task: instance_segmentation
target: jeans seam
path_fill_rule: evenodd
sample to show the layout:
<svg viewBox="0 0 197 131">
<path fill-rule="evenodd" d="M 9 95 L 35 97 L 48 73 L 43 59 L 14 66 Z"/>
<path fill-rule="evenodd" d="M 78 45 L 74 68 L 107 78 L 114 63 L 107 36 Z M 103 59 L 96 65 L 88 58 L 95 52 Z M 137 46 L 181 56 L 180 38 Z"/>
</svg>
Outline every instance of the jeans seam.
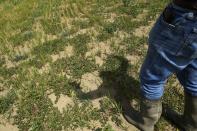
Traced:
<svg viewBox="0 0 197 131">
<path fill-rule="evenodd" d="M 189 44 L 189 38 L 190 34 L 187 34 L 181 44 L 183 45 L 179 48 L 175 54 L 176 57 L 180 51 Z"/>
</svg>

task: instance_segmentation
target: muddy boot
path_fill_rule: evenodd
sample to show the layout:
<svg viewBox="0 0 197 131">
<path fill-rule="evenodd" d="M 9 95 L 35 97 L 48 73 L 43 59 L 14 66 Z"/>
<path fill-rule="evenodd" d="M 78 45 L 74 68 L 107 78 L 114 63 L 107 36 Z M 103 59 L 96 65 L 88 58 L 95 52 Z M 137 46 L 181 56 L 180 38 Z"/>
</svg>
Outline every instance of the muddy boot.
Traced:
<svg viewBox="0 0 197 131">
<path fill-rule="evenodd" d="M 164 106 L 163 110 L 164 112 L 163 111 L 164 117 L 165 117 L 171 122 L 177 126 L 179 128 L 184 131 L 197 131 L 197 97 L 191 96 L 190 94 L 186 93 L 185 94 L 185 102 L 184 111 L 183 115 L 180 115 L 176 113 L 176 112 L 169 108 L 165 106 Z"/>
<path fill-rule="evenodd" d="M 162 109 L 162 105 L 160 100 L 155 101 L 145 100 L 147 99 L 142 99 L 140 106 L 140 112 L 138 112 L 134 110 L 130 107 L 131 108 L 127 107 L 127 109 L 123 109 L 123 115 L 126 120 L 130 123 L 138 128 L 143 131 L 154 131 L 154 126 L 159 119 L 161 115 Z"/>
</svg>

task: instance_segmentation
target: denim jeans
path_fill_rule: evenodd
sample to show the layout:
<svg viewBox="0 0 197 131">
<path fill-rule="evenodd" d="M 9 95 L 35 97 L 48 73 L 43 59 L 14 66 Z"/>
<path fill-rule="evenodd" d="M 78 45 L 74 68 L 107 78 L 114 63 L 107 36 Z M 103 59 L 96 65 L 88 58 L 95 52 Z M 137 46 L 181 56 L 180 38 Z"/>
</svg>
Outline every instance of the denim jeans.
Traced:
<svg viewBox="0 0 197 131">
<path fill-rule="evenodd" d="M 166 8 L 170 8 L 175 14 L 173 21 L 171 23 L 165 22 L 163 12 L 159 17 L 150 32 L 148 42 L 149 46 L 145 60 L 141 68 L 140 73 L 141 92 L 143 97 L 150 100 L 154 100 L 161 99 L 164 91 L 164 85 L 171 74 L 175 74 L 180 82 L 184 88 L 184 91 L 194 96 L 197 96 L 197 10 L 196 12 L 182 8 L 178 6 L 173 4 L 169 4 Z"/>
</svg>

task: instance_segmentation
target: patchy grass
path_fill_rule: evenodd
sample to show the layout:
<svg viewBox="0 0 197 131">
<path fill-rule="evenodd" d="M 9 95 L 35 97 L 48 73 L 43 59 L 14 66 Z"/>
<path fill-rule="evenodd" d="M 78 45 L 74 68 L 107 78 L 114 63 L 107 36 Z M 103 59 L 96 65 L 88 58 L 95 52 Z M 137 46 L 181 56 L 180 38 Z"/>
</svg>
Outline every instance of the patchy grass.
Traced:
<svg viewBox="0 0 197 131">
<path fill-rule="evenodd" d="M 169 1 L 167 0 L 112 0 L 108 1 L 104 0 L 50 0 L 46 1 L 40 0 L 0 0 L 0 63 L 0 92 L 5 95 L 0 96 L 0 114 L 4 116 L 8 122 L 22 131 L 30 130 L 35 131 L 88 130 L 103 131 L 138 130 L 124 121 L 121 117 L 121 108 L 119 104 L 118 96 L 121 91 L 133 101 L 139 102 L 139 80 L 138 76 L 139 70 L 147 50 L 146 46 L 147 42 L 147 34 L 143 34 L 144 30 L 147 33 L 158 15 Z M 167 103 L 177 111 L 183 110 L 183 94 L 180 86 L 177 86 L 174 75 L 169 80 L 166 86 L 166 91 L 164 95 L 164 102 Z M 98 76 L 102 81 L 98 88 L 89 92 L 84 92 L 81 86 L 82 76 L 93 75 L 95 71 L 98 72 Z M 157 125 L 156 130 L 177 130 L 172 126 L 162 118 Z M 60 112 L 57 103 L 62 99 L 67 98 L 61 96 L 67 96 L 74 104 L 64 106 Z M 92 85 L 96 84 L 93 78 L 88 81 Z M 55 95 L 54 102 L 50 98 L 51 94 Z M 131 92 L 131 88 L 134 88 L 134 93 Z M 135 34 L 136 30 L 141 33 Z M 95 107 L 95 103 L 100 106 Z M 66 49 L 68 46 L 70 50 Z"/>
</svg>

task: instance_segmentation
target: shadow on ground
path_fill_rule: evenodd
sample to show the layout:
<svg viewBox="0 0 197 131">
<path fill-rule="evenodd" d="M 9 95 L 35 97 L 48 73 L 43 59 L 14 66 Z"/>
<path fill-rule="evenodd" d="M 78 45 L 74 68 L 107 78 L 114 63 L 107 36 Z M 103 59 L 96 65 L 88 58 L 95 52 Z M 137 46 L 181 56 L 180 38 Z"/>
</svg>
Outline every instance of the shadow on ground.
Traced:
<svg viewBox="0 0 197 131">
<path fill-rule="evenodd" d="M 118 68 L 116 70 L 110 71 L 101 71 L 99 74 L 99 75 L 103 82 L 102 84 L 97 90 L 91 91 L 87 93 L 83 93 L 83 92 L 79 90 L 79 97 L 82 99 L 91 99 L 91 100 L 99 98 L 105 96 L 109 96 L 113 98 L 117 103 L 120 103 L 120 99 L 123 97 L 126 97 L 131 100 L 132 99 L 139 99 L 139 81 L 134 78 L 133 77 L 128 75 L 127 71 L 129 67 L 129 63 L 127 59 L 121 56 L 109 56 L 113 58 L 111 59 L 115 59 L 118 60 L 120 64 Z"/>
<path fill-rule="evenodd" d="M 140 85 L 139 81 L 134 78 L 131 76 L 129 76 L 127 72 L 129 68 L 129 63 L 127 59 L 121 56 L 110 56 L 110 59 L 114 59 L 119 62 L 119 67 L 114 70 L 106 71 L 100 71 L 99 75 L 103 82 L 101 86 L 96 90 L 85 93 L 79 88 L 78 89 L 78 98 L 81 100 L 92 100 L 100 98 L 104 96 L 109 96 L 119 105 L 121 109 L 123 109 L 123 105 L 122 100 L 126 98 L 126 100 L 128 100 L 126 104 L 127 107 L 132 108 L 131 104 L 130 102 L 135 99 L 135 101 L 139 101 L 140 96 L 140 92 L 139 89 Z M 135 107 L 135 110 L 133 107 L 133 110 L 137 111 Z M 124 107 L 125 105 L 125 100 L 124 102 Z"/>
</svg>

